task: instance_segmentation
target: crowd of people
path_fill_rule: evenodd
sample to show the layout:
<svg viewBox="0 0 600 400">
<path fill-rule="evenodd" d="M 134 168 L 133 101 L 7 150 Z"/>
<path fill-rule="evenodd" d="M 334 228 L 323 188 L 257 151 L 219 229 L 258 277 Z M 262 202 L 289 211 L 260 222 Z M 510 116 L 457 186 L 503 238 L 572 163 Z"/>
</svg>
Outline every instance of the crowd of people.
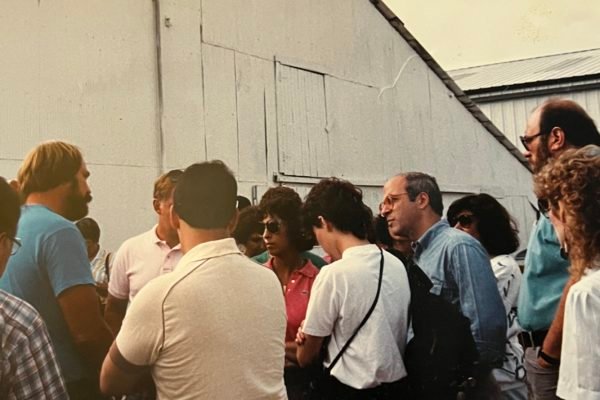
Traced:
<svg viewBox="0 0 600 400">
<path fill-rule="evenodd" d="M 512 255 L 520 248 L 517 223 L 498 199 L 484 193 L 464 196 L 450 204 L 445 215 L 442 193 L 434 176 L 421 172 L 400 172 L 383 185 L 377 216 L 365 203 L 360 188 L 339 178 L 322 179 L 303 200 L 293 188 L 279 186 L 268 189 L 256 206 L 239 196 L 235 175 L 220 161 L 201 162 L 163 174 L 154 183 L 153 206 L 158 219 L 152 228 L 125 241 L 114 254 L 100 246 L 100 225 L 87 215 L 92 193 L 87 181 L 90 174 L 79 147 L 60 141 L 42 142 L 26 156 L 13 182 L 0 178 L 0 398 L 7 399 L 193 399 L 432 399 L 416 389 L 408 375 L 415 373 L 404 353 L 419 333 L 410 326 L 415 313 L 411 267 L 422 269 L 432 294 L 465 318 L 476 355 L 468 378 L 436 390 L 436 399 L 600 399 L 600 172 L 600 135 L 588 113 L 572 100 L 550 99 L 533 111 L 521 140 L 533 171 L 539 214 L 528 244 L 523 274 Z"/>
</svg>

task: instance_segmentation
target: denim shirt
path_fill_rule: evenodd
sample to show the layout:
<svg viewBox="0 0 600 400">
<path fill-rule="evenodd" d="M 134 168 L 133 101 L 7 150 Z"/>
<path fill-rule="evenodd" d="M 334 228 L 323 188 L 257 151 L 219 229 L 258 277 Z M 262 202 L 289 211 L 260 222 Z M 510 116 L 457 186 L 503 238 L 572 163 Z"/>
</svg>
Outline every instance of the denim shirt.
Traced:
<svg viewBox="0 0 600 400">
<path fill-rule="evenodd" d="M 428 229 L 420 239 L 413 244 L 415 252 L 415 260 L 432 281 L 433 285 L 431 293 L 439 295 L 456 306 L 471 321 L 471 329 L 479 354 L 481 363 L 488 367 L 499 367 L 502 363 L 505 348 L 506 324 L 505 309 L 497 288 L 489 257 L 480 243 L 468 234 L 450 227 L 446 220 L 441 220 Z"/>
</svg>

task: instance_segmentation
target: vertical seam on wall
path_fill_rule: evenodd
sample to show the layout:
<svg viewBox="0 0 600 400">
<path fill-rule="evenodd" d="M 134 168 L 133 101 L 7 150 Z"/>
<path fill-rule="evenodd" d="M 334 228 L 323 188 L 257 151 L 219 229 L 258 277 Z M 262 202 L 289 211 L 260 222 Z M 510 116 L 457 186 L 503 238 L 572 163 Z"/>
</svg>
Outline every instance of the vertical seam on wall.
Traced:
<svg viewBox="0 0 600 400">
<path fill-rule="evenodd" d="M 204 62 L 203 35 L 203 16 L 204 18 L 202 2 L 204 1 L 200 0 L 200 25 L 199 29 L 200 41 L 200 45 L 201 71 L 202 93 L 202 121 L 204 128 L 203 130 L 204 134 L 204 159 L 208 161 L 208 143 L 207 139 L 208 133 L 206 127 L 206 103 L 205 76 L 204 69 L 205 71 Z"/>
<path fill-rule="evenodd" d="M 237 58 L 236 53 L 237 52 L 233 51 L 233 57 L 234 79 L 234 88 L 235 104 L 235 108 L 236 132 L 237 150 L 236 154 L 237 158 L 236 163 L 237 163 L 236 167 L 237 171 L 236 171 L 239 181 L 239 175 L 241 170 L 240 165 L 240 144 L 239 121 L 238 98 L 238 93 L 239 89 L 238 86 L 237 63 Z"/>
<path fill-rule="evenodd" d="M 281 152 L 279 146 L 279 124 L 278 101 L 278 64 L 280 65 L 275 58 L 274 61 L 274 92 L 275 124 L 275 137 L 276 141 L 275 146 L 276 151 L 275 155 L 276 165 L 271 166 L 277 170 L 275 171 L 271 171 L 272 174 L 270 180 L 273 181 L 275 174 L 279 174 L 281 170 L 280 163 L 280 158 Z"/>
<path fill-rule="evenodd" d="M 162 60 L 161 37 L 161 23 L 160 0 L 153 0 L 154 5 L 156 53 L 157 61 L 158 99 L 158 116 L 159 136 L 158 140 L 159 148 L 159 170 L 161 174 L 164 170 L 165 166 L 165 160 L 166 156 L 165 151 L 164 126 L 163 127 L 164 107 L 163 78 L 162 73 Z"/>
</svg>

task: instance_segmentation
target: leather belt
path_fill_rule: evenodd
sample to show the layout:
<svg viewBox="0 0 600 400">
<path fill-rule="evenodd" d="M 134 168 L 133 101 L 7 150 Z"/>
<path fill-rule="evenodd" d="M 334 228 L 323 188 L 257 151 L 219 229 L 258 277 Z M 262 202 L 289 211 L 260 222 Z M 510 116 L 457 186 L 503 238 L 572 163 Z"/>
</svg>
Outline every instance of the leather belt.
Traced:
<svg viewBox="0 0 600 400">
<path fill-rule="evenodd" d="M 529 347 L 537 347 L 542 346 L 544 340 L 549 330 L 539 330 L 537 331 L 523 331 L 518 334 L 518 339 L 524 350 Z"/>
</svg>

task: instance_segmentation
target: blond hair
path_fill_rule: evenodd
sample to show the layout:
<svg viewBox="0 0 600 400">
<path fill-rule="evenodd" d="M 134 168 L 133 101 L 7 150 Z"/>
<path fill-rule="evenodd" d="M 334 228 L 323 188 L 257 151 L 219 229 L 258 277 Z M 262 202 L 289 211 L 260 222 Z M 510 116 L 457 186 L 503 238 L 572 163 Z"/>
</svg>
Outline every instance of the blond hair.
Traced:
<svg viewBox="0 0 600 400">
<path fill-rule="evenodd" d="M 154 199 L 161 201 L 169 199 L 173 193 L 177 180 L 183 172 L 183 171 L 176 169 L 167 172 L 158 177 L 154 184 L 154 188 L 153 195 Z"/>
<path fill-rule="evenodd" d="M 552 160 L 535 176 L 534 183 L 535 194 L 541 199 L 547 199 L 553 208 L 558 208 L 559 200 L 564 209 L 566 217 L 564 222 L 566 227 L 570 246 L 569 250 L 572 262 L 571 273 L 578 279 L 582 276 L 585 270 L 590 267 L 598 267 L 597 263 L 600 256 L 600 147 L 593 145 L 589 145 L 582 148 L 566 150 L 558 157 Z"/>
<path fill-rule="evenodd" d="M 60 141 L 49 141 L 40 144 L 31 151 L 25 158 L 18 172 L 18 180 L 22 197 L 25 198 L 30 194 L 36 192 L 45 192 L 67 182 L 73 181 L 83 162 L 83 158 L 81 152 L 78 147 L 68 143 Z"/>
</svg>

